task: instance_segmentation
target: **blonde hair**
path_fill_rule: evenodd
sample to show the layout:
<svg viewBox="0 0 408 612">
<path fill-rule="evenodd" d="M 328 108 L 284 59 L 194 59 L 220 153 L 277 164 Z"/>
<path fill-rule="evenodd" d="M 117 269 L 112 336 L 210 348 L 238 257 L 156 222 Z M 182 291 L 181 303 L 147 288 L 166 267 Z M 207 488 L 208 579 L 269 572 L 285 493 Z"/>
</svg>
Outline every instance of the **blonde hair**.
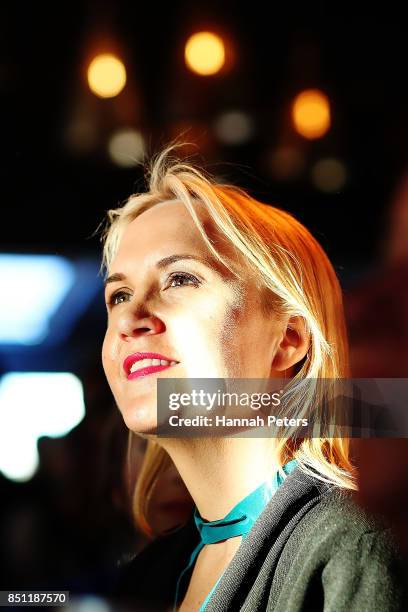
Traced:
<svg viewBox="0 0 408 612">
<path fill-rule="evenodd" d="M 307 355 L 296 367 L 294 381 L 301 379 L 340 379 L 349 377 L 348 345 L 341 290 L 335 271 L 322 247 L 306 228 L 290 214 L 278 208 L 261 203 L 237 187 L 220 183 L 193 165 L 173 158 L 169 155 L 175 146 L 171 144 L 152 160 L 147 172 L 148 190 L 144 193 L 132 195 L 122 207 L 108 211 L 106 224 L 101 239 L 104 244 L 101 268 L 109 269 L 117 251 L 124 231 L 131 221 L 151 207 L 164 201 L 177 200 L 185 205 L 211 252 L 230 269 L 228 262 L 218 253 L 209 239 L 193 205 L 197 200 L 203 205 L 219 230 L 242 254 L 259 280 L 259 286 L 269 297 L 268 308 L 277 316 L 282 314 L 303 317 L 310 339 L 310 345 Z M 350 459 L 350 447 L 348 438 L 332 436 L 297 440 L 293 437 L 283 437 L 277 443 L 277 458 L 280 465 L 295 457 L 301 469 L 335 486 L 351 489 L 356 489 L 354 469 Z M 149 502 L 158 477 L 170 462 L 169 455 L 156 443 L 149 439 L 140 473 L 131 477 L 136 481 L 132 497 L 133 510 L 136 521 L 146 534 L 153 534 L 147 518 Z M 131 475 L 131 449 L 135 434 L 129 432 L 129 466 Z M 308 398 L 313 402 L 318 395 Z"/>
</svg>

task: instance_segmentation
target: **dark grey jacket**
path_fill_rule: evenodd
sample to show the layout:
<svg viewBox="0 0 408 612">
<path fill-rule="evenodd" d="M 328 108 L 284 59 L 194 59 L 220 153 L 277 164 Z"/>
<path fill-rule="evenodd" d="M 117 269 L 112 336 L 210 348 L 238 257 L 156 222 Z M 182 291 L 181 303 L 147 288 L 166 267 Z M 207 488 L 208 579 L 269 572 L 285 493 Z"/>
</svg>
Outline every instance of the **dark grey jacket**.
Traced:
<svg viewBox="0 0 408 612">
<path fill-rule="evenodd" d="M 244 540 L 224 574 L 206 607 L 206 612 L 296 612 L 300 611 L 351 612 L 386 612 L 407 610 L 403 585 L 406 578 L 403 560 L 399 555 L 389 529 L 363 512 L 353 501 L 350 493 L 339 490 L 305 474 L 298 466 L 283 482 Z M 138 612 L 172 610 L 176 582 L 198 540 L 198 533 L 191 519 L 186 526 L 171 534 L 152 543 L 125 568 L 118 585 L 117 593 L 127 598 Z M 181 601 L 188 585 L 189 575 L 182 586 Z"/>
</svg>

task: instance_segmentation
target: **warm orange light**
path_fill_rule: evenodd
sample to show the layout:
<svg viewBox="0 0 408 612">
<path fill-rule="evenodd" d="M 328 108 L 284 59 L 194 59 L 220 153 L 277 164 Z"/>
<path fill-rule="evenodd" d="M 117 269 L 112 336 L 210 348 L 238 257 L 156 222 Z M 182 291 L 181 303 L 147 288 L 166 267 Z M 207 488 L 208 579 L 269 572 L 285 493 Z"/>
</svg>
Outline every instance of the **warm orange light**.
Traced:
<svg viewBox="0 0 408 612">
<path fill-rule="evenodd" d="M 221 38 L 215 34 L 210 32 L 200 32 L 191 36 L 188 40 L 185 47 L 185 57 L 186 65 L 194 72 L 201 75 L 207 76 L 215 74 L 221 70 L 225 62 L 225 47 Z"/>
<path fill-rule="evenodd" d="M 311 89 L 301 92 L 295 99 L 292 109 L 292 116 L 295 127 L 299 134 L 308 139 L 316 139 L 325 135 L 330 128 L 331 122 L 330 106 L 328 98 L 324 93 L 318 90 Z"/>
<path fill-rule="evenodd" d="M 89 65 L 87 74 L 89 87 L 93 93 L 102 98 L 109 98 L 114 97 L 120 93 L 126 84 L 126 72 L 124 64 L 118 58 L 111 54 L 103 54 L 95 57 Z"/>
</svg>

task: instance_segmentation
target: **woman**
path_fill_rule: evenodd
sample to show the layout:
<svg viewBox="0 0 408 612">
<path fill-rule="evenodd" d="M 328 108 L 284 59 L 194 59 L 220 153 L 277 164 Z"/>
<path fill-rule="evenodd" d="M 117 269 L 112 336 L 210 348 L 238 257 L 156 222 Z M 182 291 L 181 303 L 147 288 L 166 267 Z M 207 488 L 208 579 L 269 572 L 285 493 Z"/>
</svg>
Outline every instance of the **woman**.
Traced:
<svg viewBox="0 0 408 612">
<path fill-rule="evenodd" d="M 108 212 L 108 224 L 103 235 L 108 323 L 102 353 L 104 369 L 118 407 L 130 432 L 130 457 L 134 435 L 147 438 L 147 450 L 134 494 L 134 509 L 138 524 L 149 534 L 149 501 L 159 476 L 172 460 L 194 501 L 195 509 L 183 527 L 157 539 L 132 561 L 122 578 L 118 592 L 133 597 L 133 609 L 194 611 L 229 610 L 398 610 L 401 595 L 396 574 L 396 556 L 388 531 L 357 509 L 350 496 L 356 484 L 348 440 L 339 437 L 299 438 L 299 433 L 284 438 L 192 437 L 157 437 L 157 378 L 287 378 L 292 384 L 304 378 L 335 379 L 348 376 L 348 351 L 340 288 L 334 270 L 320 245 L 300 223 L 286 212 L 258 202 L 239 189 L 218 183 L 191 166 L 171 160 L 167 149 L 152 164 L 147 193 L 131 196 L 123 207 Z M 293 403 L 302 412 L 300 401 Z"/>
</svg>

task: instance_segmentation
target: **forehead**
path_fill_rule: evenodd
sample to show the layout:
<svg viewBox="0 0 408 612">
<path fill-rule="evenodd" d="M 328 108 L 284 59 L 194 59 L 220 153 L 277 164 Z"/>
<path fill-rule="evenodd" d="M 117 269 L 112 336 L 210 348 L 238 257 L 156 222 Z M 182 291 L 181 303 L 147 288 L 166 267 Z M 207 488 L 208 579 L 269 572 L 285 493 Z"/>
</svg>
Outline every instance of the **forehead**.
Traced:
<svg viewBox="0 0 408 612">
<path fill-rule="evenodd" d="M 190 213 L 182 203 L 177 201 L 169 201 L 157 204 L 145 211 L 133 220 L 124 230 L 114 262 L 125 259 L 130 255 L 135 256 L 148 257 L 149 253 L 156 256 L 159 252 L 165 255 L 169 254 L 169 249 L 180 249 L 208 254 L 209 250 Z M 205 232 L 217 250 L 229 257 L 235 250 L 230 243 L 216 228 L 209 214 L 201 203 L 195 202 L 193 207 L 204 226 Z"/>
</svg>

